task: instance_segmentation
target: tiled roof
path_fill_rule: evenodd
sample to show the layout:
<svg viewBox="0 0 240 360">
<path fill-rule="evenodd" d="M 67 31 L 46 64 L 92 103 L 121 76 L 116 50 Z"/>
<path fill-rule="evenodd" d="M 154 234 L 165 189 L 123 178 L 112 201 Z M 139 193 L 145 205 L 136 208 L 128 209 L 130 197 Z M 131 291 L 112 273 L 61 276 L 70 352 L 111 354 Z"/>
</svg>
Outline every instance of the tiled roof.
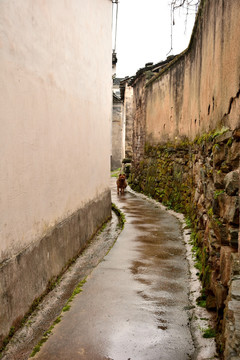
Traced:
<svg viewBox="0 0 240 360">
<path fill-rule="evenodd" d="M 118 96 L 113 92 L 113 101 L 114 103 L 118 102 L 121 103 L 122 101 L 120 97 Z"/>
<path fill-rule="evenodd" d="M 113 84 L 116 85 L 120 85 L 120 82 L 125 78 L 114 78 L 113 80 Z"/>
</svg>

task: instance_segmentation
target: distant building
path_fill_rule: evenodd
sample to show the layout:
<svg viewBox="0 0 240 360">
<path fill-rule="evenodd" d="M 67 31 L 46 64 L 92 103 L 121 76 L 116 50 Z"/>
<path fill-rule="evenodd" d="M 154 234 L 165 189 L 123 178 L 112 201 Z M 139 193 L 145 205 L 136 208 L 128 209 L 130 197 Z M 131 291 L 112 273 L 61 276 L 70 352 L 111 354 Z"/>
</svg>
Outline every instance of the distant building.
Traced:
<svg viewBox="0 0 240 360">
<path fill-rule="evenodd" d="M 113 98 L 112 121 L 112 147 L 111 166 L 111 170 L 115 170 L 121 168 L 123 159 L 125 155 L 125 130 L 123 112 L 124 107 L 123 106 L 123 102 L 120 96 L 120 89 L 119 87 L 121 79 L 116 79 L 116 77 L 113 81 Z"/>
</svg>

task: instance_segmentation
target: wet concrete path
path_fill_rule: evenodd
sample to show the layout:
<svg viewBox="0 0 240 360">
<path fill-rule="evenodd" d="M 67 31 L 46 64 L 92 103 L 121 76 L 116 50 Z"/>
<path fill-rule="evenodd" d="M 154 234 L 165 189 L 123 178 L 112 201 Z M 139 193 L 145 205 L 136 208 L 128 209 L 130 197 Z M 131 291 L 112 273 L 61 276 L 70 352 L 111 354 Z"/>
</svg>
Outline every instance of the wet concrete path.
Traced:
<svg viewBox="0 0 240 360">
<path fill-rule="evenodd" d="M 73 360 L 77 359 L 98 360 L 102 359 L 125 360 L 184 360 L 191 359 L 194 349 L 188 323 L 187 309 L 188 304 L 188 268 L 184 245 L 182 241 L 180 224 L 176 218 L 153 204 L 129 192 L 118 196 L 113 185 L 112 200 L 124 213 L 126 218 L 125 227 L 113 248 L 87 279 L 83 287 L 83 292 L 76 296 L 71 304 L 71 309 L 63 315 L 61 322 L 55 326 L 53 333 L 34 359 L 49 360 Z M 111 184 L 116 184 L 114 179 Z"/>
</svg>

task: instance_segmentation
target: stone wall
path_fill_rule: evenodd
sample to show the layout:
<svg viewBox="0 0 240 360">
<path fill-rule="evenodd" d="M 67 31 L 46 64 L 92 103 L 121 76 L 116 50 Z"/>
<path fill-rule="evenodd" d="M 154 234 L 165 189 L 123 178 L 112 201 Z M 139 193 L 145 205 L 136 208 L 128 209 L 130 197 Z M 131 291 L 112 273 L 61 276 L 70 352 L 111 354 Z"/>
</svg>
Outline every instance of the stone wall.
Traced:
<svg viewBox="0 0 240 360">
<path fill-rule="evenodd" d="M 232 254 L 231 261 L 231 272 L 229 286 L 229 293 L 226 302 L 225 313 L 223 327 L 224 331 L 223 336 L 224 341 L 225 339 L 225 344 L 224 359 L 229 360 L 234 360 L 240 358 L 239 343 L 240 345 L 240 326 L 239 328 L 240 320 L 240 262 L 238 254 Z"/>
<path fill-rule="evenodd" d="M 111 9 L 112 5 L 109 0 L 72 0 L 68 2 L 61 0 L 46 1 L 24 0 L 0 1 L 0 56 L 1 60 L 0 75 L 0 140 L 1 146 L 0 169 L 0 191 L 1 195 L 0 210 L 0 343 L 8 333 L 11 326 L 18 326 L 34 300 L 47 289 L 48 284 L 85 245 L 87 241 L 111 214 L 109 182 L 110 162 L 110 146 L 112 91 L 111 62 Z"/>
<path fill-rule="evenodd" d="M 219 349 L 223 350 L 220 345 L 230 341 L 229 332 L 223 336 L 225 330 L 222 326 L 222 320 L 226 321 L 224 317 L 225 302 L 227 298 L 231 281 L 232 263 L 232 255 L 238 256 L 239 206 L 239 169 L 240 141 L 239 131 L 229 131 L 225 130 L 221 133 L 217 132 L 209 134 L 197 139 L 192 143 L 186 142 L 152 146 L 146 143 L 145 152 L 139 163 L 133 165 L 130 181 L 132 188 L 144 193 L 158 200 L 168 207 L 185 214 L 192 229 L 192 241 L 196 251 L 196 262 L 203 285 L 203 300 L 209 310 L 216 311 Z"/>
<path fill-rule="evenodd" d="M 234 0 L 230 2 L 213 0 L 202 0 L 188 49 L 157 73 L 144 69 L 138 73 L 132 82 L 134 93 L 133 108 L 134 120 L 132 173 L 129 181 L 133 188 L 157 199 L 167 206 L 185 214 L 192 229 L 192 240 L 195 251 L 196 262 L 203 285 L 202 300 L 209 310 L 217 311 L 217 340 L 220 353 L 227 359 L 234 359 L 239 357 L 240 342 L 237 321 L 239 317 L 239 273 L 233 271 L 239 258 L 239 192 L 240 110 L 239 88 L 240 70 L 240 44 L 238 40 L 240 29 L 238 25 L 238 1 Z"/>
</svg>

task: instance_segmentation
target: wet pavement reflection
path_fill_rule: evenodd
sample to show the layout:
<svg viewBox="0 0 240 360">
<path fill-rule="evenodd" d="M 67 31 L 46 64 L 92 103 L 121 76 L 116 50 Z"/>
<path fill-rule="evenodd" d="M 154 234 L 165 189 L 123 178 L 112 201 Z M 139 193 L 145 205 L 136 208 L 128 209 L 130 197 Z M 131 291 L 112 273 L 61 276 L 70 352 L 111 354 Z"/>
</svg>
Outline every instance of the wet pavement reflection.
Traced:
<svg viewBox="0 0 240 360">
<path fill-rule="evenodd" d="M 194 349 L 188 323 L 188 316 L 185 309 L 188 305 L 188 269 L 184 245 L 182 241 L 180 224 L 176 218 L 153 204 L 129 192 L 122 195 L 117 195 L 115 187 L 115 179 L 112 179 L 112 201 L 124 212 L 126 219 L 125 227 L 113 248 L 87 279 L 82 292 L 74 298 L 69 312 L 64 313 L 62 320 L 54 329 L 53 333 L 35 358 L 53 360 L 85 359 L 90 360 L 106 359 L 111 360 L 182 360 L 191 359 Z"/>
</svg>

